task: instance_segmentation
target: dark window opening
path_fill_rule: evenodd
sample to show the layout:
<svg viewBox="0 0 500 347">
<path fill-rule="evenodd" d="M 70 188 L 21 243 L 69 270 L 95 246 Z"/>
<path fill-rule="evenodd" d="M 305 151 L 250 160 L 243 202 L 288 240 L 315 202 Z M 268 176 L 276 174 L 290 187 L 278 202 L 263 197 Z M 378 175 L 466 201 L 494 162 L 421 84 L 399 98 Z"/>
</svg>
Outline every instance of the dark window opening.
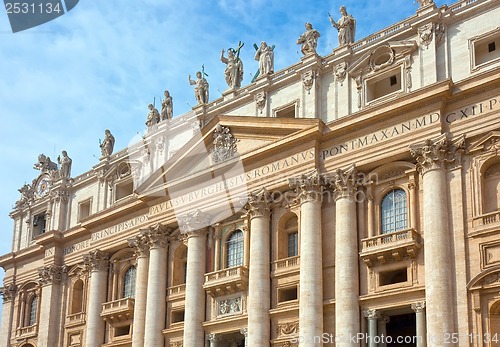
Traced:
<svg viewBox="0 0 500 347">
<path fill-rule="evenodd" d="M 407 281 L 407 270 L 408 269 L 404 268 L 403 269 L 399 269 L 391 271 L 383 272 L 382 271 L 379 275 L 379 285 L 381 286 L 399 283 L 403 283 Z"/>
<path fill-rule="evenodd" d="M 390 321 L 386 324 L 387 337 L 388 337 L 386 341 L 391 341 L 391 343 L 387 343 L 387 346 L 410 347 L 416 347 L 418 339 L 416 331 L 416 316 L 414 313 L 390 316 Z M 388 339 L 390 335 L 392 339 Z"/>
<path fill-rule="evenodd" d="M 129 335 L 130 331 L 130 325 L 126 325 L 128 326 L 116 327 L 115 330 L 115 337 Z"/>
<path fill-rule="evenodd" d="M 397 77 L 394 75 L 390 77 L 390 85 L 393 86 L 397 84 Z"/>
<path fill-rule="evenodd" d="M 171 318 L 172 316 L 172 323 L 184 322 L 184 315 L 185 311 L 183 310 L 181 311 L 172 311 Z"/>
<path fill-rule="evenodd" d="M 297 300 L 298 296 L 297 289 L 296 285 L 295 287 L 280 289 L 278 291 L 278 301 L 279 303 L 288 301 Z"/>
<path fill-rule="evenodd" d="M 33 238 L 46 232 L 46 213 L 44 212 L 42 213 L 34 216 L 32 226 L 33 226 L 33 230 L 32 234 Z"/>
<path fill-rule="evenodd" d="M 496 47 L 495 42 L 492 42 L 488 44 L 488 52 L 492 52 L 496 50 Z"/>
</svg>

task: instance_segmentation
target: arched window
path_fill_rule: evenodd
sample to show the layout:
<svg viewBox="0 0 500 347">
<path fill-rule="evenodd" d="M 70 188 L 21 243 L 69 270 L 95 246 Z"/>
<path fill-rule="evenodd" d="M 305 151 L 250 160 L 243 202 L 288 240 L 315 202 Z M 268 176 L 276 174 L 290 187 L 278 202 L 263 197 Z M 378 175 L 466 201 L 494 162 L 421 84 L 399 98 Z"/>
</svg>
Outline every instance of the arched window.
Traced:
<svg viewBox="0 0 500 347">
<path fill-rule="evenodd" d="M 494 163 L 487 168 L 483 175 L 483 213 L 490 213 L 498 210 L 500 206 L 500 163 Z"/>
<path fill-rule="evenodd" d="M 239 266 L 243 264 L 243 248 L 244 238 L 242 230 L 235 230 L 226 241 L 227 259 L 226 257 L 227 263 L 227 267 Z"/>
<path fill-rule="evenodd" d="M 37 320 L 38 296 L 37 298 L 36 294 L 31 300 L 29 306 L 29 313 L 28 322 L 27 326 L 32 326 L 36 324 Z"/>
<path fill-rule="evenodd" d="M 383 198 L 381 204 L 381 233 L 384 234 L 406 229 L 407 227 L 407 205 L 406 192 L 402 189 L 394 189 L 387 193 Z"/>
<path fill-rule="evenodd" d="M 123 298 L 127 298 L 129 297 L 133 298 L 135 296 L 136 274 L 136 267 L 132 265 L 125 273 L 124 277 L 124 281 Z"/>
<path fill-rule="evenodd" d="M 72 296 L 71 309 L 71 314 L 73 314 L 83 312 L 83 285 L 84 287 L 83 280 L 79 279 L 74 283 L 73 288 Z"/>
<path fill-rule="evenodd" d="M 290 257 L 297 256 L 298 254 L 298 220 L 297 216 L 292 216 L 286 223 L 285 227 L 285 231 L 287 235 L 287 256 Z"/>
</svg>

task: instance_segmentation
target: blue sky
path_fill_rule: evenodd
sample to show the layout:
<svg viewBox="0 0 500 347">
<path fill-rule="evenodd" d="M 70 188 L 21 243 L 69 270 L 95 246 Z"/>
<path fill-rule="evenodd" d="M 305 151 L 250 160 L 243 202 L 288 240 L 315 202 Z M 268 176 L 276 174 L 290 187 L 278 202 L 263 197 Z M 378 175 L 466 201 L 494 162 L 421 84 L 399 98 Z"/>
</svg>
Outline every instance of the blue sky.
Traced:
<svg viewBox="0 0 500 347">
<path fill-rule="evenodd" d="M 275 46 L 275 72 L 299 61 L 301 56 L 296 40 L 304 30 L 304 22 L 310 22 L 321 34 L 317 50 L 320 55 L 328 55 L 337 45 L 337 33 L 328 21 L 328 13 L 338 20 L 340 4 L 357 19 L 356 39 L 362 38 L 413 15 L 418 7 L 417 1 L 407 0 L 380 1 L 350 0 L 339 2 L 320 0 L 301 1 L 267 0 L 225 0 L 191 1 L 153 0 L 131 1 L 126 0 L 104 1 L 82 0 L 73 10 L 53 21 L 31 29 L 13 34 L 5 10 L 0 10 L 0 116 L 2 124 L 0 140 L 0 153 L 5 167 L 0 172 L 2 185 L 0 205 L 0 254 L 10 253 L 13 224 L 8 214 L 19 195 L 18 188 L 36 178 L 39 172 L 31 168 L 41 152 L 55 159 L 64 148 L 73 160 L 72 176 L 79 175 L 98 163 L 99 150 L 98 141 L 103 138 L 104 129 L 109 128 L 116 138 L 115 150 L 123 149 L 138 132 L 144 132 L 148 104 L 155 98 L 158 109 L 164 89 L 169 90 L 174 102 L 174 117 L 188 112 L 196 103 L 192 87 L 187 82 L 188 73 L 193 77 L 204 63 L 210 85 L 210 101 L 218 98 L 227 87 L 224 78 L 224 64 L 219 61 L 220 51 L 237 45 L 240 40 L 245 43 L 241 56 L 245 70 L 243 86 L 249 83 L 258 67 L 252 45 L 264 41 Z M 436 0 L 438 6 L 445 4 L 445 0 Z M 0 268 L 0 286 L 4 273 Z"/>
</svg>

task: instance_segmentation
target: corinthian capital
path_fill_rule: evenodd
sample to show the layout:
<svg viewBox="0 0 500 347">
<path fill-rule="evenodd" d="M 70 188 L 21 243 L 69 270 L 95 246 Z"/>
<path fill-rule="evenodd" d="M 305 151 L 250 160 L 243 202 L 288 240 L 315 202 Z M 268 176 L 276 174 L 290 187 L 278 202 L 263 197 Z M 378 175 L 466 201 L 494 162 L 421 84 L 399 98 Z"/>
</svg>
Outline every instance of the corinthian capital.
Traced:
<svg viewBox="0 0 500 347">
<path fill-rule="evenodd" d="M 87 268 L 89 272 L 94 271 L 106 271 L 108 267 L 109 263 L 109 254 L 105 252 L 103 252 L 99 250 L 94 250 L 90 252 L 90 253 L 83 256 L 84 263 Z"/>
<path fill-rule="evenodd" d="M 180 230 L 182 235 L 187 235 L 187 237 L 198 235 L 198 231 L 206 231 L 206 227 L 210 226 L 210 216 L 198 209 L 188 213 L 178 219 L 179 225 Z"/>
<path fill-rule="evenodd" d="M 270 204 L 272 200 L 271 194 L 264 188 L 260 189 L 260 190 L 250 193 L 246 207 L 250 219 L 257 217 L 261 217 L 269 215 L 270 209 Z"/>
<path fill-rule="evenodd" d="M 53 284 L 60 283 L 63 278 L 64 275 L 67 271 L 66 266 L 47 265 L 42 268 L 38 269 L 39 280 L 38 280 L 40 284 L 44 285 L 49 284 Z"/>
<path fill-rule="evenodd" d="M 134 249 L 134 253 L 137 258 L 142 257 L 147 257 L 149 253 L 149 249 L 148 238 L 141 234 L 133 237 L 127 240 L 129 246 Z"/>
<path fill-rule="evenodd" d="M 372 319 L 377 319 L 381 317 L 381 315 L 379 311 L 374 309 L 363 310 L 363 315 L 365 318 Z"/>
<path fill-rule="evenodd" d="M 165 248 L 168 244 L 169 238 L 172 231 L 171 229 L 159 223 L 145 230 L 141 230 L 141 234 L 140 236 L 145 246 L 147 245 L 150 249 L 159 248 Z"/>
<path fill-rule="evenodd" d="M 3 302 L 8 302 L 14 300 L 15 296 L 17 292 L 17 286 L 14 284 L 10 284 L 0 288 L 0 296 L 1 294 L 3 298 Z"/>
<path fill-rule="evenodd" d="M 463 134 L 452 141 L 450 133 L 445 133 L 436 138 L 427 140 L 422 143 L 415 144 L 410 146 L 410 154 L 417 159 L 417 169 L 423 174 L 430 170 L 437 169 L 443 169 L 447 163 L 453 163 L 456 159 L 463 152 L 465 140 L 465 135 Z"/>
<path fill-rule="evenodd" d="M 362 184 L 363 178 L 361 174 L 357 170 L 356 166 L 353 164 L 345 169 L 338 169 L 330 176 L 330 180 L 329 182 L 334 191 L 337 195 L 337 198 L 351 196 L 357 191 L 358 187 Z"/>
<path fill-rule="evenodd" d="M 426 304 L 426 303 L 424 300 L 423 302 L 419 302 L 413 303 L 411 305 L 412 311 L 413 309 L 416 313 L 423 312 L 425 308 Z"/>
<path fill-rule="evenodd" d="M 300 176 L 295 178 L 289 179 L 289 185 L 296 193 L 300 203 L 311 201 L 322 201 L 322 195 L 324 188 L 325 181 L 323 176 L 319 172 L 316 168 L 315 170 L 311 172 Z"/>
</svg>

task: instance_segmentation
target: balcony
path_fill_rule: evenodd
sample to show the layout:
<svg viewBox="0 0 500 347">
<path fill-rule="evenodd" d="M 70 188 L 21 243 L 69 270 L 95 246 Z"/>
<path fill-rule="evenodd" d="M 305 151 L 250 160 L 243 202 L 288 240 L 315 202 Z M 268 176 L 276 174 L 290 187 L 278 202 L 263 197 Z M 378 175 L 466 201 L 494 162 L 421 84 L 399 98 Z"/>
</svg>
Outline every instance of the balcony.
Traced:
<svg viewBox="0 0 500 347">
<path fill-rule="evenodd" d="M 294 257 L 290 257 L 282 259 L 272 262 L 272 274 L 275 276 L 283 275 L 284 274 L 290 274 L 296 272 L 298 272 L 300 268 L 300 257 L 298 256 L 292 256 Z"/>
<path fill-rule="evenodd" d="M 168 300 L 171 301 L 172 301 L 185 298 L 185 293 L 186 285 L 184 284 L 180 284 L 182 285 L 173 286 L 169 288 L 168 289 Z"/>
<path fill-rule="evenodd" d="M 420 235 L 413 229 L 403 230 L 368 238 L 362 240 L 362 249 L 360 253 L 360 256 L 368 267 L 371 267 L 377 264 L 382 264 L 399 261 L 409 257 L 412 258 L 416 257 L 418 251 L 421 247 Z"/>
<path fill-rule="evenodd" d="M 78 312 L 80 313 L 71 314 L 66 317 L 65 327 L 69 327 L 74 326 L 81 325 L 85 324 L 85 313 L 83 312 Z"/>
<path fill-rule="evenodd" d="M 205 280 L 204 289 L 213 297 L 231 294 L 244 291 L 248 286 L 248 269 L 243 266 L 239 266 L 205 274 Z"/>
<path fill-rule="evenodd" d="M 135 299 L 133 298 L 125 298 L 102 304 L 102 308 L 101 317 L 107 322 L 111 324 L 121 322 L 127 321 L 133 319 Z"/>
<path fill-rule="evenodd" d="M 480 216 L 474 218 L 473 221 L 473 227 L 475 228 L 484 226 L 488 226 L 491 224 L 495 224 L 500 222 L 500 211 L 495 211 L 493 212 L 487 213 Z"/>
<path fill-rule="evenodd" d="M 25 327 L 21 327 L 17 328 L 16 333 L 16 337 L 18 340 L 25 339 L 37 336 L 38 326 L 36 323 L 35 325 L 33 325 Z"/>
</svg>

